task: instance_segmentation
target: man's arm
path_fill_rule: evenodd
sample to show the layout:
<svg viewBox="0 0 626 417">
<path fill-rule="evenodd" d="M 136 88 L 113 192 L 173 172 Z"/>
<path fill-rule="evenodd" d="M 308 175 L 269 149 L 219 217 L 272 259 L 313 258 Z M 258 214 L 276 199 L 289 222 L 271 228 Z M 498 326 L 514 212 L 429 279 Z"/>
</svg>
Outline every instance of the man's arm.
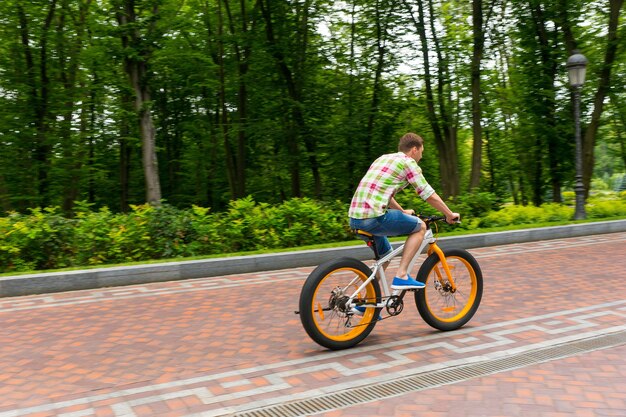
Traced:
<svg viewBox="0 0 626 417">
<path fill-rule="evenodd" d="M 399 210 L 407 214 L 413 215 L 416 212 L 412 209 L 404 210 L 398 202 L 396 201 L 394 197 L 391 197 L 389 201 L 388 207 L 391 209 Z"/>
<path fill-rule="evenodd" d="M 389 201 L 388 208 L 391 209 L 399 210 L 403 210 L 402 208 L 392 195 Z"/>
<path fill-rule="evenodd" d="M 452 224 L 456 221 L 460 220 L 460 215 L 451 211 L 443 200 L 440 198 L 436 192 L 426 199 L 426 202 L 431 205 L 431 206 L 445 215 L 447 223 Z"/>
</svg>

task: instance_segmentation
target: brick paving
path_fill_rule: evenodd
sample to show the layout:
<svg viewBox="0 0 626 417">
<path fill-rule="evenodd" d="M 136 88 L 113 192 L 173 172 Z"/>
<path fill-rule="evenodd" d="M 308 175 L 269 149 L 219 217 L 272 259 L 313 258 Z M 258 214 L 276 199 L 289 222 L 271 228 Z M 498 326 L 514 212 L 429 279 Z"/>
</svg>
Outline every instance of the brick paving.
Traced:
<svg viewBox="0 0 626 417">
<path fill-rule="evenodd" d="M 626 346 L 614 348 L 590 353 L 479 378 L 412 394 L 407 394 L 346 409 L 332 411 L 315 415 L 322 417 L 359 417 L 363 416 L 430 417 L 489 417 L 532 416 L 561 417 L 626 416 Z"/>
<path fill-rule="evenodd" d="M 465 328 L 449 333 L 436 332 L 422 322 L 410 301 L 400 316 L 380 322 L 367 340 L 352 350 L 337 352 L 324 351 L 306 336 L 296 315 L 298 295 L 303 281 L 313 268 L 303 268 L 117 288 L 0 299 L 0 416 L 200 416 L 225 415 L 262 405 L 309 398 L 359 385 L 374 384 L 429 370 L 444 368 L 475 360 L 496 357 L 626 329 L 626 233 L 610 234 L 470 250 L 480 262 L 485 279 L 483 301 L 477 314 Z M 619 346 L 321 414 L 327 416 L 380 416 L 384 415 L 473 416 L 582 416 L 593 415 L 626 416 L 626 347 Z"/>
</svg>

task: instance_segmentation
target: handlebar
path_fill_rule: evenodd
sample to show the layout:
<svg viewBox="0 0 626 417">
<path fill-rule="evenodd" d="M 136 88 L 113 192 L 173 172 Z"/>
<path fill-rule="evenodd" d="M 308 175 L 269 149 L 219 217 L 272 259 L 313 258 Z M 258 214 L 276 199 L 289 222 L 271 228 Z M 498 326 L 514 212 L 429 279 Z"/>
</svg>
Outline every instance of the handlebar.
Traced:
<svg viewBox="0 0 626 417">
<path fill-rule="evenodd" d="M 424 221 L 427 225 L 434 222 L 442 221 L 446 221 L 446 217 L 444 216 L 437 216 L 433 215 L 429 216 L 425 216 L 417 213 L 417 217 Z M 458 224 L 462 222 L 457 218 L 455 222 L 456 223 Z"/>
</svg>

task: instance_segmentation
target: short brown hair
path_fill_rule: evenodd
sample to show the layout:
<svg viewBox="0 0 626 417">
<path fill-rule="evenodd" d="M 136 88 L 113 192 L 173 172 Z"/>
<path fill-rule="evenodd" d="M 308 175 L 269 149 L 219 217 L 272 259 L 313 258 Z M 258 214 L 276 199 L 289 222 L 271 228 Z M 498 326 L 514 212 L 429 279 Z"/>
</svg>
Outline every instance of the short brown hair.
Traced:
<svg viewBox="0 0 626 417">
<path fill-rule="evenodd" d="M 398 146 L 398 150 L 402 152 L 406 152 L 410 151 L 414 147 L 421 148 L 423 145 L 423 138 L 418 135 L 414 133 L 409 132 L 404 135 L 400 138 Z"/>
</svg>

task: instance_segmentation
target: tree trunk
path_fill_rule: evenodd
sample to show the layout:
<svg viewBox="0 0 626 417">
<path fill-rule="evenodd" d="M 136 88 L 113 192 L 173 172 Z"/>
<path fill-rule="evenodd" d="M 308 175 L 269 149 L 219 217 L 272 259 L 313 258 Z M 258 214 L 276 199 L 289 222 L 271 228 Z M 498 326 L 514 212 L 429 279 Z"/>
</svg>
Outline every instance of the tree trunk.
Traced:
<svg viewBox="0 0 626 417">
<path fill-rule="evenodd" d="M 596 136 L 600 124 L 600 120 L 604 106 L 604 100 L 610 88 L 612 67 L 616 57 L 616 54 L 619 43 L 618 34 L 618 28 L 620 13 L 625 0 L 610 0 L 610 9 L 608 29 L 607 43 L 604 60 L 600 68 L 598 87 L 594 97 L 594 105 L 591 120 L 584 133 L 582 146 L 583 158 L 583 183 L 587 197 L 589 194 L 595 159 L 594 158 L 594 151 Z"/>
<path fill-rule="evenodd" d="M 79 57 L 83 46 L 86 29 L 87 17 L 91 0 L 79 2 L 79 13 L 77 17 L 69 15 L 76 26 L 76 35 L 70 43 L 62 32 L 67 17 L 65 12 L 61 16 L 61 21 L 57 27 L 58 37 L 61 41 L 58 49 L 61 73 L 66 99 L 62 133 L 64 141 L 63 152 L 68 174 L 64 188 L 63 210 L 67 213 L 71 211 L 80 193 L 79 185 L 87 149 L 85 149 L 84 140 L 87 134 L 88 118 L 88 109 L 93 115 L 93 93 L 82 81 L 80 86 L 77 85 L 77 76 L 79 72 Z M 73 140 L 71 128 L 74 115 L 75 105 L 77 99 L 83 102 L 80 112 L 80 125 L 78 137 L 78 141 Z M 69 43 L 69 53 L 65 56 L 63 44 Z M 86 92 L 80 99 L 78 95 L 82 92 Z M 67 11 L 62 8 L 62 12 Z"/>
<path fill-rule="evenodd" d="M 408 3 L 404 1 L 420 39 L 422 55 L 424 62 L 424 79 L 426 94 L 427 111 L 438 151 L 441 182 L 444 198 L 458 195 L 460 191 L 459 182 L 457 140 L 457 130 L 448 115 L 444 93 L 444 87 L 448 81 L 446 64 L 435 31 L 434 22 L 431 22 L 431 31 L 433 35 L 434 47 L 438 57 L 437 88 L 437 96 L 434 96 L 432 76 L 430 72 L 430 61 L 428 57 L 430 49 L 428 43 L 425 24 L 424 5 L 422 0 L 417 0 L 418 12 L 418 19 L 416 20 Z M 429 1 L 430 14 L 433 15 L 433 3 Z M 438 104 L 439 114 L 435 106 L 435 98 Z"/>
<path fill-rule="evenodd" d="M 92 89 L 90 96 L 89 109 L 89 127 L 85 133 L 88 135 L 88 157 L 87 161 L 88 169 L 88 200 L 91 204 L 95 202 L 95 191 L 96 187 L 95 182 L 95 142 L 94 138 L 96 130 L 96 92 Z"/>
<path fill-rule="evenodd" d="M 142 147 L 142 162 L 145 180 L 146 194 L 146 202 L 155 205 L 159 205 L 162 197 L 159 176 L 156 146 L 156 134 L 150 108 L 151 104 L 151 96 L 147 80 L 147 67 L 151 52 L 142 46 L 145 42 L 136 26 L 137 22 L 133 0 L 124 0 L 124 10 L 117 14 L 118 21 L 121 27 L 126 30 L 122 33 L 122 42 L 125 49 L 133 48 L 138 55 L 130 54 L 125 55 L 125 69 L 135 94 L 135 109 L 138 115 Z M 151 14 L 156 18 L 159 7 L 155 5 Z"/>
<path fill-rule="evenodd" d="M 246 159 L 247 134 L 248 124 L 248 93 L 246 79 L 249 67 L 249 61 L 251 54 L 251 49 L 246 40 L 246 45 L 237 53 L 238 83 L 238 107 L 237 109 L 239 117 L 237 151 L 237 174 L 240 179 L 238 193 L 243 198 L 246 194 L 246 168 L 247 163 Z M 242 24 L 242 34 L 245 40 L 248 36 L 246 3 L 245 0 L 241 0 L 240 4 Z"/>
<path fill-rule="evenodd" d="M 290 107 L 290 113 L 294 123 L 288 131 L 287 137 L 288 141 L 287 147 L 291 155 L 290 167 L 292 180 L 292 192 L 294 197 L 302 197 L 300 181 L 299 156 L 299 149 L 298 139 L 300 135 L 303 139 L 314 182 L 314 193 L 317 197 L 321 196 L 321 178 L 316 153 L 316 145 L 307 128 L 305 119 L 302 109 L 302 97 L 303 73 L 298 74 L 298 80 L 287 64 L 283 52 L 279 47 L 274 32 L 270 0 L 258 0 L 265 23 L 267 39 L 270 45 L 270 52 L 275 61 L 279 71 L 286 84 L 288 95 L 292 103 Z M 303 44 L 299 54 L 298 68 L 303 72 L 305 64 L 304 60 L 306 56 L 306 38 L 303 38 Z M 306 0 L 303 12 L 303 18 L 300 29 L 308 31 L 307 17 L 309 12 L 309 0 Z"/>
<path fill-rule="evenodd" d="M 529 5 L 535 28 L 542 63 L 541 74 L 541 94 L 540 98 L 545 112 L 545 126 L 541 126 L 537 132 L 538 137 L 537 144 L 537 160 L 541 159 L 544 147 L 543 140 L 548 149 L 547 155 L 550 183 L 552 188 L 553 202 L 561 203 L 561 172 L 558 140 L 555 111 L 556 103 L 555 79 L 558 67 L 554 55 L 556 41 L 555 37 L 550 38 L 557 33 L 551 33 L 548 29 L 545 15 L 539 4 L 531 1 Z M 543 201 L 543 177 L 540 167 L 536 167 L 534 190 L 534 205 L 540 205 Z"/>
<path fill-rule="evenodd" d="M 129 144 L 129 139 L 131 135 L 131 130 L 128 121 L 125 117 L 121 122 L 119 136 L 119 166 L 120 188 L 120 210 L 123 212 L 128 212 L 129 208 L 130 173 L 131 158 L 132 150 Z M 133 105 L 132 102 L 132 97 L 129 93 L 123 92 L 121 98 L 121 108 L 129 112 Z"/>
<path fill-rule="evenodd" d="M 229 115 L 226 100 L 226 91 L 225 64 L 224 59 L 225 55 L 224 46 L 223 16 L 221 2 L 218 0 L 217 5 L 217 56 L 216 54 L 218 69 L 219 91 L 219 109 L 220 115 L 219 124 L 221 128 L 221 132 L 226 159 L 226 168 L 232 199 L 236 199 L 240 197 L 237 192 L 239 187 L 236 169 L 236 159 L 229 139 L 230 131 Z"/>
<path fill-rule="evenodd" d="M 348 83 L 348 98 L 347 119 L 349 127 L 354 126 L 353 120 L 355 111 L 354 107 L 355 95 L 354 89 L 355 75 L 355 61 L 356 25 L 356 2 L 352 2 L 350 16 L 350 49 Z M 360 179 L 360 173 L 355 172 L 357 157 L 354 152 L 349 151 L 346 156 L 348 173 L 346 184 L 345 195 L 351 195 L 355 190 Z M 344 148 L 350 150 L 354 144 L 349 136 L 346 135 Z"/>
<path fill-rule="evenodd" d="M 295 74 L 294 78 L 296 95 L 292 98 L 297 101 L 297 113 L 294 117 L 296 121 L 307 152 L 307 157 L 313 179 L 313 195 L 320 200 L 322 191 L 322 184 L 317 157 L 316 144 L 316 140 L 309 130 L 305 120 L 304 115 L 300 107 L 304 108 L 303 101 L 303 95 L 305 80 L 307 73 L 307 62 L 309 31 L 309 18 L 311 3 L 312 0 L 305 0 L 302 9 L 298 7 L 299 3 L 297 3 L 296 16 L 301 17 L 297 30 L 299 47 L 295 67 Z"/>
<path fill-rule="evenodd" d="M 418 19 L 416 20 L 412 12 L 409 4 L 404 0 L 403 0 L 405 5 L 410 13 L 411 18 L 420 38 L 421 46 L 422 58 L 424 62 L 424 79 L 426 94 L 426 103 L 429 120 L 437 146 L 439 147 L 439 144 L 444 142 L 442 133 L 440 127 L 439 120 L 435 108 L 435 103 L 432 85 L 432 78 L 430 70 L 429 48 L 426 33 L 424 11 L 422 0 L 418 0 Z"/>
<path fill-rule="evenodd" d="M 219 133 L 218 133 L 220 113 L 219 108 L 219 100 L 215 99 L 207 87 L 203 86 L 201 90 L 207 119 L 209 126 L 207 134 L 210 143 L 205 147 L 203 142 L 198 143 L 201 153 L 202 163 L 206 164 L 204 179 L 207 185 L 205 194 L 206 204 L 214 209 L 219 209 L 221 206 L 221 201 L 222 193 L 219 180 L 222 178 L 223 174 L 219 161 L 220 156 L 215 150 L 219 149 Z"/>
<path fill-rule="evenodd" d="M 562 31 L 566 49 L 568 53 L 568 56 L 572 54 L 573 50 L 577 49 L 577 43 L 575 39 L 572 31 L 570 22 L 568 16 L 568 11 L 571 10 L 569 0 L 558 0 L 556 9 L 557 11 L 557 22 L 560 27 Z"/>
<path fill-rule="evenodd" d="M 626 112 L 622 111 L 622 109 L 618 100 L 617 94 L 610 94 L 611 103 L 615 109 L 614 116 L 614 129 L 616 133 L 616 138 L 620 148 L 620 156 L 623 163 L 625 169 L 626 167 L 626 138 L 623 137 L 623 128 L 626 127 Z M 622 180 L 626 182 L 626 179 Z"/>
<path fill-rule="evenodd" d="M 236 150 L 234 153 L 234 169 L 237 179 L 235 190 L 237 198 L 245 197 L 246 193 L 246 164 L 247 126 L 248 96 L 246 78 L 249 67 L 249 62 L 251 51 L 247 38 L 248 30 L 248 20 L 245 0 L 240 0 L 241 22 L 241 35 L 240 39 L 244 39 L 244 45 L 242 48 L 236 40 L 233 45 L 237 66 L 238 85 L 237 108 L 238 121 Z M 232 15 L 230 9 L 229 0 L 223 0 L 229 23 L 230 34 L 236 39 L 237 33 Z"/>
<path fill-rule="evenodd" d="M 22 46 L 25 54 L 27 77 L 29 85 L 30 105 L 34 113 L 34 123 L 36 130 L 36 139 L 34 145 L 34 155 L 37 163 L 36 167 L 37 173 L 39 206 L 44 207 L 49 203 L 48 197 L 50 161 L 50 154 L 52 150 L 48 137 L 48 119 L 49 93 L 50 83 L 47 66 L 48 51 L 47 47 L 48 33 L 55 13 L 57 0 L 52 0 L 44 21 L 40 43 L 39 81 L 37 80 L 36 67 L 32 51 L 27 16 L 20 2 L 16 2 L 19 21 Z"/>
<path fill-rule="evenodd" d="M 10 210 L 11 206 L 9 202 L 9 193 L 6 185 L 6 181 L 3 174 L 0 171 L 0 215 L 4 215 L 4 213 Z"/>
<path fill-rule="evenodd" d="M 381 15 L 382 12 L 380 2 L 377 1 L 375 13 L 376 19 L 376 64 L 373 88 L 371 102 L 368 117 L 365 146 L 367 161 L 374 160 L 374 151 L 372 144 L 374 124 L 379 108 L 380 94 L 382 78 L 382 74 L 385 64 L 385 54 L 386 22 L 384 28 Z"/>
<path fill-rule="evenodd" d="M 482 0 L 473 0 L 472 14 L 473 18 L 473 52 L 471 66 L 472 113 L 472 128 L 473 136 L 472 159 L 470 181 L 469 187 L 470 191 L 479 188 L 480 184 L 482 164 L 482 130 L 481 121 L 482 115 L 480 98 L 481 88 L 480 84 L 481 68 L 481 64 L 484 48 L 483 15 L 482 4 Z"/>
<path fill-rule="evenodd" d="M 84 148 L 83 139 L 87 136 L 88 116 L 88 110 L 91 106 L 85 103 L 83 103 L 80 115 L 79 141 L 77 153 L 73 154 L 69 152 L 66 155 L 71 159 L 67 167 L 69 173 L 69 177 L 65 186 L 63 205 L 63 209 L 66 213 L 70 213 L 79 195 L 79 186 L 81 170 L 83 166 L 83 162 L 87 151 L 91 151 L 94 147 L 90 146 L 88 150 Z M 81 90 L 86 90 L 85 86 L 81 85 Z"/>
<path fill-rule="evenodd" d="M 136 94 L 140 94 L 141 98 L 136 100 L 136 108 L 140 109 L 140 129 L 142 140 L 142 161 L 145 178 L 146 190 L 146 201 L 151 204 L 156 205 L 160 205 L 161 197 L 161 190 L 160 186 L 156 145 L 156 134 L 152 117 L 148 104 L 151 100 L 150 94 L 147 87 L 142 87 L 138 77 L 145 76 L 145 66 L 141 65 L 133 73 L 137 75 L 134 79 L 133 83 Z"/>
</svg>

